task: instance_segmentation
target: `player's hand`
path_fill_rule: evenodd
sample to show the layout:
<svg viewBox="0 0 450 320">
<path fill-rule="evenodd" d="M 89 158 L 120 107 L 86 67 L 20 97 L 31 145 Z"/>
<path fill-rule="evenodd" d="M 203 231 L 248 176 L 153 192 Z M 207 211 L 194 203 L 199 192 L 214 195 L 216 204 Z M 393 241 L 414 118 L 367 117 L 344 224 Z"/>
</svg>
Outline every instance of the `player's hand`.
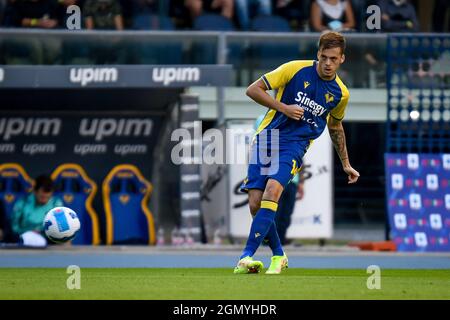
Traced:
<svg viewBox="0 0 450 320">
<path fill-rule="evenodd" d="M 348 184 L 351 184 L 356 183 L 360 175 L 359 172 L 354 169 L 350 166 L 346 166 L 348 167 L 344 167 L 343 169 L 348 176 Z"/>
<path fill-rule="evenodd" d="M 38 25 L 39 27 L 48 29 L 55 28 L 57 25 L 57 20 L 49 19 L 40 19 Z"/>
<path fill-rule="evenodd" d="M 295 104 L 293 105 L 285 105 L 283 110 L 282 111 L 286 116 L 295 120 L 299 120 L 303 117 L 304 111 L 304 109 Z"/>
</svg>

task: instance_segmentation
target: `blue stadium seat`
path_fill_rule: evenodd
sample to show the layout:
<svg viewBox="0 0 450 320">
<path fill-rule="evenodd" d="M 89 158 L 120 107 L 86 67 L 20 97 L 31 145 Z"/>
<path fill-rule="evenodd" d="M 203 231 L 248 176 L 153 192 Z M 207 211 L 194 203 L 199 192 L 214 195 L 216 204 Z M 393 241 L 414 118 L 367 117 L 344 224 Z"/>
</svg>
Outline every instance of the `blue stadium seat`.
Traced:
<svg viewBox="0 0 450 320">
<path fill-rule="evenodd" d="M 151 183 L 143 177 L 140 171 L 135 165 L 123 164 L 115 167 L 108 174 L 103 183 L 103 200 L 106 217 L 106 242 L 108 245 L 115 244 L 155 244 L 155 234 L 153 217 L 148 207 L 148 202 L 152 189 Z"/>
<path fill-rule="evenodd" d="M 3 202 L 7 220 L 9 220 L 11 216 L 14 205 L 19 199 L 28 195 L 32 190 L 33 184 L 33 180 L 29 176 L 21 165 L 14 163 L 6 163 L 0 165 L 0 198 Z"/>
<path fill-rule="evenodd" d="M 81 223 L 81 228 L 76 238 L 70 243 L 77 245 L 96 245 L 100 244 L 99 226 L 98 217 L 92 206 L 92 202 L 97 190 L 95 182 L 90 179 L 82 167 L 77 164 L 62 164 L 56 168 L 52 175 L 54 181 L 56 186 L 55 195 L 62 199 L 64 206 L 69 207 L 77 213 Z"/>
<path fill-rule="evenodd" d="M 136 61 L 143 64 L 182 64 L 182 48 L 181 44 L 175 43 L 168 43 L 146 42 L 144 41 L 135 48 L 136 52 Z M 142 14 L 133 17 L 133 23 L 132 28 L 136 30 L 154 30 L 171 31 L 176 29 L 170 17 L 147 14 Z"/>
<path fill-rule="evenodd" d="M 170 17 L 164 16 L 155 15 L 147 14 L 141 14 L 133 17 L 133 23 L 132 28 L 135 30 L 164 30 L 171 31 L 175 29 L 174 25 Z"/>
<path fill-rule="evenodd" d="M 230 32 L 236 30 L 231 20 L 221 15 L 215 14 L 204 14 L 195 19 L 194 22 L 193 29 L 199 31 L 219 31 Z M 215 43 L 209 43 L 201 42 L 203 43 L 194 42 L 192 50 L 192 61 L 196 64 L 217 64 L 217 47 Z M 227 63 L 232 64 L 236 67 L 243 62 L 242 55 L 243 50 L 241 45 L 237 44 L 232 44 L 228 46 Z"/>
<path fill-rule="evenodd" d="M 251 28 L 253 31 L 268 32 L 291 32 L 291 29 L 287 20 L 281 17 L 277 16 L 267 16 L 261 15 L 263 16 L 258 16 L 253 19 Z"/>
<path fill-rule="evenodd" d="M 200 31 L 234 31 L 234 27 L 232 21 L 225 17 L 221 15 L 215 14 L 205 14 L 198 17 L 194 20 L 193 29 Z"/>
<path fill-rule="evenodd" d="M 251 55 L 254 68 L 267 68 L 272 69 L 290 60 L 298 59 L 299 51 L 298 45 L 279 41 L 267 41 L 263 44 L 253 44 L 251 50 Z M 251 29 L 257 32 L 290 32 L 292 31 L 287 20 L 281 17 L 275 16 L 258 16 L 253 19 Z"/>
</svg>

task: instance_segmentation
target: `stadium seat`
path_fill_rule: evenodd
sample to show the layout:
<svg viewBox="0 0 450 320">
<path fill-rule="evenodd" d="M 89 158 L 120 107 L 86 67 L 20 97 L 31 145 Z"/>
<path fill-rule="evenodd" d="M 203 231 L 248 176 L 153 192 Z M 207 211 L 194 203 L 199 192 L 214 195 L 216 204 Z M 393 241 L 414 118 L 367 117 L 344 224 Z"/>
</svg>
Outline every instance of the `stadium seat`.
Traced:
<svg viewBox="0 0 450 320">
<path fill-rule="evenodd" d="M 174 25 L 170 17 L 164 16 L 146 14 L 142 14 L 133 17 L 133 23 L 132 28 L 135 30 L 164 30 L 171 31 L 175 29 Z"/>
<path fill-rule="evenodd" d="M 10 218 L 14 205 L 16 201 L 25 196 L 29 194 L 32 190 L 33 184 L 33 180 L 29 176 L 21 165 L 14 163 L 6 163 L 0 165 L 0 198 L 3 202 L 5 211 L 8 219 Z"/>
<path fill-rule="evenodd" d="M 279 41 L 265 41 L 265 43 L 252 45 L 251 50 L 251 60 L 255 69 L 261 68 L 272 69 L 290 60 L 298 59 L 299 49 L 297 44 L 287 43 Z M 253 19 L 251 29 L 257 32 L 290 32 L 292 31 L 287 20 L 281 17 L 275 16 L 258 16 Z"/>
<path fill-rule="evenodd" d="M 173 43 L 161 41 L 162 42 L 146 42 L 145 39 L 135 49 L 135 60 L 143 64 L 182 64 L 182 46 L 178 43 Z M 152 30 L 173 31 L 175 28 L 173 23 L 170 17 L 146 14 L 142 14 L 133 17 L 133 23 L 132 28 L 135 30 Z"/>
<path fill-rule="evenodd" d="M 231 20 L 221 15 L 215 14 L 204 14 L 194 20 L 193 29 L 199 31 L 218 31 L 231 32 L 236 30 Z M 194 64 L 217 64 L 217 47 L 216 43 L 209 43 L 201 42 L 203 43 L 194 42 L 192 50 L 192 59 Z M 244 61 L 242 56 L 243 50 L 240 44 L 235 43 L 229 45 L 227 55 L 227 63 L 232 65 L 236 68 Z"/>
<path fill-rule="evenodd" d="M 155 244 L 155 233 L 153 216 L 148 207 L 148 202 L 152 189 L 151 183 L 143 177 L 140 171 L 135 165 L 123 164 L 115 167 L 108 174 L 103 183 L 103 200 L 106 217 L 106 242 L 108 245 L 115 244 Z"/>
<path fill-rule="evenodd" d="M 77 164 L 62 164 L 55 169 L 51 176 L 55 183 L 56 188 L 55 195 L 61 198 L 65 206 L 70 208 L 76 212 L 81 222 L 81 228 L 77 236 L 71 243 L 77 245 L 96 245 L 100 244 L 99 228 L 98 217 L 92 206 L 92 202 L 97 190 L 97 185 L 87 175 L 83 168 Z"/>
<path fill-rule="evenodd" d="M 232 21 L 225 17 L 221 15 L 215 14 L 205 14 L 195 18 L 193 26 L 194 30 L 205 31 L 233 31 L 234 27 Z"/>
<path fill-rule="evenodd" d="M 278 16 L 274 16 L 262 15 L 263 16 L 258 16 L 253 19 L 251 29 L 254 31 L 277 32 L 291 32 L 291 29 L 287 20 L 283 18 Z"/>
</svg>

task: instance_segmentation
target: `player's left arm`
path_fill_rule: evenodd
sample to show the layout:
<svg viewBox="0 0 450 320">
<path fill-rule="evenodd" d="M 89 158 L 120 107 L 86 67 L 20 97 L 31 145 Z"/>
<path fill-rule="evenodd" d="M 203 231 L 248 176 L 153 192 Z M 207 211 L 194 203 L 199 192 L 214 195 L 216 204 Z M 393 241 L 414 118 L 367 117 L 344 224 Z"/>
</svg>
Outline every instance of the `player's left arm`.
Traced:
<svg viewBox="0 0 450 320">
<path fill-rule="evenodd" d="M 346 145 L 346 139 L 344 129 L 341 121 L 337 119 L 330 115 L 328 118 L 327 124 L 330 135 L 332 141 L 336 151 L 338 154 L 342 164 L 344 170 L 348 176 L 348 183 L 350 184 L 355 183 L 358 179 L 360 175 L 358 171 L 353 168 L 350 163 Z"/>
</svg>

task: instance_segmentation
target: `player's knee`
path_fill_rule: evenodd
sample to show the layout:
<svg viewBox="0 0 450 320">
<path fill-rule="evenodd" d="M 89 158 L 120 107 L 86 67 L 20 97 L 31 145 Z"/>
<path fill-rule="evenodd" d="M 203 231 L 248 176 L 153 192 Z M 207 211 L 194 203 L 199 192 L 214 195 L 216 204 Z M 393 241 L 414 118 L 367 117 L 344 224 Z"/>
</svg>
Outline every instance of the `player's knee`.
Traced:
<svg viewBox="0 0 450 320">
<path fill-rule="evenodd" d="M 253 217 L 254 216 L 255 216 L 260 207 L 260 202 L 256 199 L 250 199 L 249 201 L 249 205 L 250 211 Z"/>
</svg>

